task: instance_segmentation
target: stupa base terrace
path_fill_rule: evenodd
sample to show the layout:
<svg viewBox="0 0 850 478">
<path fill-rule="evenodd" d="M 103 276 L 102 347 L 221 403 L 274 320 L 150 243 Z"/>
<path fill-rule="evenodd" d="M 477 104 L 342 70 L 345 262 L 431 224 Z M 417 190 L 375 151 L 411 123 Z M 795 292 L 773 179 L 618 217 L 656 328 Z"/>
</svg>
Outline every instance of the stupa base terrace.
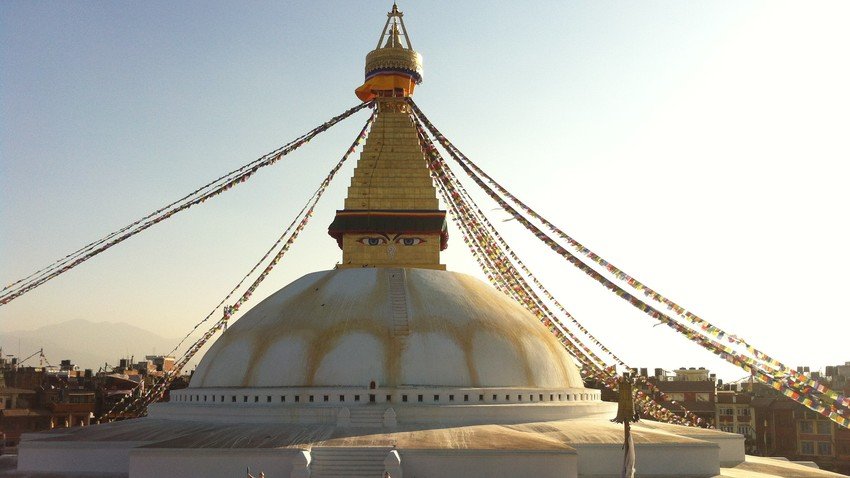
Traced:
<svg viewBox="0 0 850 478">
<path fill-rule="evenodd" d="M 547 391 L 540 402 L 541 391 L 524 389 L 438 389 L 413 388 L 391 391 L 390 396 L 407 395 L 414 403 L 368 403 L 370 395 L 385 395 L 386 390 L 303 390 L 299 396 L 307 402 L 312 391 L 314 403 L 281 404 L 279 390 L 238 390 L 238 403 L 172 403 L 153 405 L 149 417 L 94 426 L 26 435 L 20 447 L 17 471 L 4 475 L 23 477 L 118 476 L 134 478 L 177 476 L 229 477 L 242 476 L 248 466 L 255 475 L 262 470 L 267 477 L 307 478 L 368 476 L 447 477 L 619 477 L 623 459 L 623 426 L 609 421 L 617 405 L 599 401 L 596 391 L 584 389 L 585 400 L 566 399 L 569 391 Z M 642 420 L 632 425 L 639 477 L 798 477 L 841 476 L 777 460 L 745 457 L 741 435 Z M 226 393 L 222 390 L 187 389 L 174 395 L 209 397 Z M 326 394 L 335 398 L 360 396 L 363 402 L 323 403 Z M 493 403 L 495 393 L 497 401 L 511 395 L 514 403 Z M 477 403 L 464 405 L 465 398 Z"/>
</svg>

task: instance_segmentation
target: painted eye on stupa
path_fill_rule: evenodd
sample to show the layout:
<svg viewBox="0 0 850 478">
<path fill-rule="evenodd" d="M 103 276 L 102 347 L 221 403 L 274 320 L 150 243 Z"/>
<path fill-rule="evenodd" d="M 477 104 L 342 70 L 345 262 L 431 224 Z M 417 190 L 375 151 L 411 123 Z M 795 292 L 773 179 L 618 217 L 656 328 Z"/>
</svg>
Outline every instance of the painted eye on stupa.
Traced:
<svg viewBox="0 0 850 478">
<path fill-rule="evenodd" d="M 387 240 L 382 237 L 363 237 L 357 241 L 368 246 L 376 246 L 386 244 Z"/>
<path fill-rule="evenodd" d="M 417 245 L 423 242 L 426 242 L 422 239 L 417 237 L 412 237 L 414 238 L 400 238 L 395 241 L 396 243 L 401 244 L 405 246 L 412 246 Z"/>
</svg>

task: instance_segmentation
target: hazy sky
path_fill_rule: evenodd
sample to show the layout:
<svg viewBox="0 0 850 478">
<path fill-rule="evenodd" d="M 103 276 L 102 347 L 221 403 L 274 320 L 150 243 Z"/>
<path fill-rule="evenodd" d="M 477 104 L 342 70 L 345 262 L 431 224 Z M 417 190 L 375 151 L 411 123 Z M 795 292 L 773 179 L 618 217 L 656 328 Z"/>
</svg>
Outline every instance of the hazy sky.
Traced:
<svg viewBox="0 0 850 478">
<path fill-rule="evenodd" d="M 478 2 L 410 1 L 400 3 L 414 46 L 424 56 L 425 76 L 415 99 L 432 121 L 470 157 L 533 207 L 602 256 L 679 303 L 791 365 L 825 366 L 850 360 L 847 299 L 850 120 L 850 2 Z M 0 282 L 9 283 L 288 141 L 358 102 L 352 91 L 361 84 L 364 55 L 374 47 L 391 2 L 37 2 L 0 2 Z M 74 319 L 130 322 L 169 337 L 180 336 L 209 311 L 264 252 L 300 208 L 367 119 L 363 111 L 240 187 L 151 229 L 0 309 L 0 333 Z M 651 367 L 707 366 L 730 380 L 745 375 L 637 311 L 545 249 L 500 211 L 491 211 L 513 244 L 581 322 L 631 365 Z M 309 271 L 331 268 L 341 255 L 326 229 L 345 194 L 353 161 L 332 185 L 307 231 L 254 297 L 252 304 Z M 450 269 L 481 275 L 455 229 L 443 259 Z"/>
</svg>

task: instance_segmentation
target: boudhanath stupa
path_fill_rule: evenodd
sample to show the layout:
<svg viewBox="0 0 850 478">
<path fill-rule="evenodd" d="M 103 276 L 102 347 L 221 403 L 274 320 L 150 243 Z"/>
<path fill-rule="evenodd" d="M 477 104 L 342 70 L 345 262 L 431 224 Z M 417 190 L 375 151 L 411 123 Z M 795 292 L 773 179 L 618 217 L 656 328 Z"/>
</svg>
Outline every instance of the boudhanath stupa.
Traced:
<svg viewBox="0 0 850 478">
<path fill-rule="evenodd" d="M 422 58 L 412 47 L 401 13 L 394 4 L 375 49 L 366 56 L 365 83 L 355 91 L 362 101 L 375 101 L 376 116 L 356 166 L 345 201 L 328 228 L 343 254 L 338 267 L 305 275 L 263 300 L 225 331 L 200 361 L 188 388 L 171 392 L 170 401 L 151 405 L 145 418 L 26 435 L 19 448 L 17 476 L 123 476 L 133 478 L 176 477 L 232 478 L 262 471 L 266 477 L 406 477 L 533 478 L 620 477 L 623 464 L 624 425 L 612 422 L 618 404 L 601 401 L 599 390 L 586 388 L 573 358 L 538 319 L 503 293 L 469 275 L 447 271 L 439 255 L 448 245 L 445 210 L 441 209 L 407 100 L 422 79 Z M 839 476 L 778 460 L 745 456 L 742 435 L 644 420 L 631 424 L 638 477 L 722 477 Z"/>
</svg>

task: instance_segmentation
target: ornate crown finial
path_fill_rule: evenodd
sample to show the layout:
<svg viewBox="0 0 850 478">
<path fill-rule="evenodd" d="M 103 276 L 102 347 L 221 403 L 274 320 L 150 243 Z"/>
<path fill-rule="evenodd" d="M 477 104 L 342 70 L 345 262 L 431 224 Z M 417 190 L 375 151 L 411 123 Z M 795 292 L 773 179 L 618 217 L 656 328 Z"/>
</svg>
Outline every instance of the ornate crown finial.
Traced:
<svg viewBox="0 0 850 478">
<path fill-rule="evenodd" d="M 422 82 L 422 56 L 412 49 L 412 45 L 403 20 L 403 13 L 398 10 L 397 4 L 394 3 L 374 50 L 367 54 L 365 69 L 365 83 L 356 90 L 357 97 L 364 101 L 368 101 L 378 96 L 387 96 L 404 97 L 411 96 L 416 85 Z"/>
<path fill-rule="evenodd" d="M 402 17 L 403 13 L 398 10 L 396 2 L 394 2 L 392 8 L 392 9 L 388 14 L 388 16 L 395 16 Z"/>
</svg>

